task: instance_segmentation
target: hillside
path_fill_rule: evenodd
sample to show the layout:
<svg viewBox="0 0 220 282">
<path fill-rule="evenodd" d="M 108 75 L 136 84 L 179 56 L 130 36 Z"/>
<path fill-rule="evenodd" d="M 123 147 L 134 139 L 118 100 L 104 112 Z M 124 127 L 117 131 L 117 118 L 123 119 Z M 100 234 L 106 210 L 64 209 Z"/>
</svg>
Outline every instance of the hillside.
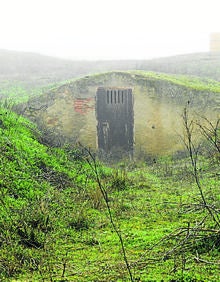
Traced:
<svg viewBox="0 0 220 282">
<path fill-rule="evenodd" d="M 122 163 L 110 168 L 96 160 L 88 150 L 68 144 L 62 149 L 52 148 L 42 144 L 42 136 L 33 123 L 16 114 L 10 108 L 0 107 L 0 151 L 1 155 L 0 174 L 0 281 L 28 281 L 133 281 L 194 281 L 198 282 L 207 281 L 217 282 L 219 278 L 219 187 L 220 183 L 219 172 L 219 129 L 210 127 L 209 123 L 203 128 L 208 135 L 207 142 L 200 144 L 200 150 L 192 146 L 193 161 L 196 157 L 196 167 L 193 169 L 190 159 L 186 158 L 186 153 L 178 158 L 169 156 L 137 162 Z M 190 134 L 194 134 L 190 127 Z"/>
<path fill-rule="evenodd" d="M 156 59 L 151 60 L 140 63 L 139 68 L 143 70 L 148 70 L 173 74 L 181 74 L 197 76 L 202 77 L 207 77 L 216 80 L 220 81 L 220 53 L 197 53 L 193 54 L 188 54 Z"/>
<path fill-rule="evenodd" d="M 112 61 L 88 62 L 70 61 L 34 54 L 0 50 L 0 97 L 14 97 L 17 102 L 29 101 L 12 107 L 9 101 L 1 101 L 0 112 L 0 281 L 58 281 L 62 282 L 111 281 L 219 282 L 220 258 L 219 230 L 220 224 L 219 187 L 220 183 L 219 166 L 219 133 L 220 88 L 219 77 L 219 56 L 210 54 L 194 54 L 144 61 Z M 96 134 L 95 99 L 96 89 L 100 86 L 128 86 L 132 88 L 135 101 L 135 160 L 129 161 L 111 162 L 109 166 L 96 159 Z"/>
<path fill-rule="evenodd" d="M 38 54 L 3 50 L 0 50 L 0 84 L 10 81 L 22 84 L 27 88 L 40 87 L 78 77 L 94 73 L 116 70 L 142 70 L 153 71 L 177 74 L 182 74 L 195 75 L 203 77 L 208 77 L 214 79 L 219 80 L 220 58 L 219 54 L 204 53 L 183 55 L 176 56 L 143 61 L 139 60 L 109 61 L 74 61 L 61 59 Z"/>
<path fill-rule="evenodd" d="M 68 60 L 32 53 L 20 52 L 14 51 L 0 50 L 0 83 L 8 80 L 10 81 L 20 83 L 26 87 L 30 88 L 47 86 L 48 84 L 52 84 L 88 74 L 93 73 L 117 69 L 125 70 L 128 69 L 134 69 L 136 65 L 136 61 L 74 61 Z"/>
</svg>

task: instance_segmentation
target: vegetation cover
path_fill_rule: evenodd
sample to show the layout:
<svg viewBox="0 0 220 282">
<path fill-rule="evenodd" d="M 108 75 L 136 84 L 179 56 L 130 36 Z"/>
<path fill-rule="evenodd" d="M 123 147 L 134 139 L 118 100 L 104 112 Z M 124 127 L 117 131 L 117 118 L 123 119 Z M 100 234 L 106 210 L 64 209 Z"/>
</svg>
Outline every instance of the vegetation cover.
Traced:
<svg viewBox="0 0 220 282">
<path fill-rule="evenodd" d="M 57 148 L 48 143 L 35 124 L 14 112 L 12 104 L 2 100 L 0 108 L 0 281 L 154 281 L 219 281 L 220 259 L 220 200 L 219 196 L 220 176 L 219 170 L 220 158 L 220 120 L 211 121 L 204 117 L 192 118 L 189 105 L 183 110 L 182 119 L 184 131 L 180 139 L 186 149 L 173 155 L 159 157 L 147 155 L 141 160 L 124 160 L 118 163 L 104 163 L 97 159 L 96 154 L 78 144 L 67 144 L 61 148 Z M 168 75 L 157 73 L 130 71 L 129 75 L 159 79 L 205 91 L 219 92 L 219 83 L 210 80 Z M 8 91 L 6 96 L 14 97 L 20 95 L 16 103 L 27 99 L 29 92 L 21 87 L 15 89 L 8 84 L 4 86 Z"/>
<path fill-rule="evenodd" d="M 35 125 L 2 105 L 0 112 L 0 140 L 1 144 L 0 193 L 0 280 L 5 281 L 218 281 L 220 251 L 219 222 L 219 121 L 215 124 L 208 122 L 206 127 L 197 125 L 204 137 L 204 143 L 196 146 L 193 139 L 194 122 L 190 120 L 189 114 L 186 109 L 183 119 L 187 133 L 183 137 L 187 150 L 178 155 L 159 158 L 150 157 L 143 162 L 123 162 L 109 166 L 100 163 L 92 152 L 84 148 L 67 145 L 63 148 L 53 148 L 44 142 Z"/>
<path fill-rule="evenodd" d="M 156 80 L 161 80 L 170 82 L 174 84 L 186 87 L 190 89 L 198 90 L 203 91 L 210 91 L 219 93 L 220 91 L 220 84 L 218 81 L 211 79 L 194 76 L 178 74 L 169 74 L 158 72 L 148 72 L 140 70 L 138 71 L 130 71 L 130 73 L 132 73 L 136 75 L 144 76 L 146 78 L 152 78 Z"/>
</svg>

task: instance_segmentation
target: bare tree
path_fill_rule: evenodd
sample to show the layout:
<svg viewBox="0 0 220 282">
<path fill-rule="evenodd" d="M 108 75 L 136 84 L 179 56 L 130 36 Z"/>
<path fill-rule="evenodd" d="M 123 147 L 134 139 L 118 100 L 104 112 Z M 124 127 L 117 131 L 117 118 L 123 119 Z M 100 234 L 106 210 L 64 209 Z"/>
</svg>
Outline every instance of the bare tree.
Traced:
<svg viewBox="0 0 220 282">
<path fill-rule="evenodd" d="M 200 149 L 200 143 L 196 146 L 193 141 L 193 130 L 195 125 L 198 124 L 191 120 L 189 118 L 188 108 L 186 106 L 184 109 L 182 119 L 183 117 L 184 128 L 186 133 L 184 138 L 183 139 L 184 143 L 189 154 L 190 160 L 191 160 L 192 170 L 193 176 L 201 197 L 204 207 L 208 212 L 218 227 L 219 229 L 220 225 L 220 222 L 217 210 L 215 208 L 213 205 L 207 202 L 201 183 L 200 178 L 198 166 L 198 156 Z M 212 130 L 209 130 L 204 126 L 199 123 L 199 127 L 202 131 L 204 136 L 215 146 L 215 143 L 216 145 L 218 141 L 217 134 L 217 130 L 210 121 L 209 123 L 211 126 Z M 216 124 L 218 127 L 219 121 L 219 119 Z M 214 138 L 212 135 L 214 132 Z M 208 121 L 208 119 L 205 120 Z"/>
</svg>

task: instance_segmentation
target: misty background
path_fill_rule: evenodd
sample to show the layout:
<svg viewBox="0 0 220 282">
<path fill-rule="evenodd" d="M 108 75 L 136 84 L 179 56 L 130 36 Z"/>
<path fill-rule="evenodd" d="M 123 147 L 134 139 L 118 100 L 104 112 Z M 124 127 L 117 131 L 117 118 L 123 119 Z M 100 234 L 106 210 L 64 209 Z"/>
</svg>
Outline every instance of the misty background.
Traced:
<svg viewBox="0 0 220 282">
<path fill-rule="evenodd" d="M 110 60 L 147 59 L 182 54 L 209 51 L 209 37 L 211 32 L 215 32 L 219 30 L 218 1 L 214 0 L 187 0 L 181 1 L 169 0 L 165 1 L 159 0 L 138 0 L 134 1 L 118 0 L 107 1 L 103 0 L 73 0 L 31 0 L 9 0 L 1 1 L 0 18 L 0 49 L 4 49 L 31 52 L 75 60 Z"/>
</svg>

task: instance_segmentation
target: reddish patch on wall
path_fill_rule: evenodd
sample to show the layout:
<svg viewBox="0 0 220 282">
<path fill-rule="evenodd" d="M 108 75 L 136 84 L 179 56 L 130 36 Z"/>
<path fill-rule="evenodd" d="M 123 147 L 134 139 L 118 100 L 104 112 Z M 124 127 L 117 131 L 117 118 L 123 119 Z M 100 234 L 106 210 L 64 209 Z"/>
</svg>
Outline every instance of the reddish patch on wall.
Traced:
<svg viewBox="0 0 220 282">
<path fill-rule="evenodd" d="M 95 108 L 95 106 L 94 102 L 95 102 L 94 98 L 78 98 L 74 100 L 74 108 L 75 112 L 82 114 L 86 114 L 87 113 Z"/>
</svg>

